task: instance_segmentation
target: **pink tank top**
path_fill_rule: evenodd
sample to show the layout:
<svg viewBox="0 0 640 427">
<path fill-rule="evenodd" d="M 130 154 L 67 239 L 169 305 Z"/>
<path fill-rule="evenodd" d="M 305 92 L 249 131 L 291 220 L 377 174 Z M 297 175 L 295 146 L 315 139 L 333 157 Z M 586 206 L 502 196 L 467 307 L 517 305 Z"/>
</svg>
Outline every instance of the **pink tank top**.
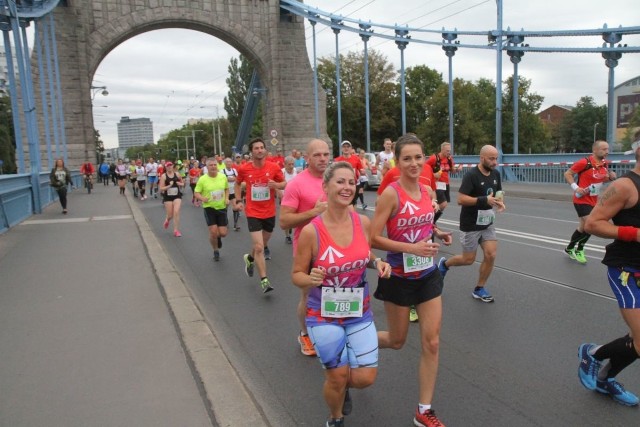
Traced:
<svg viewBox="0 0 640 427">
<path fill-rule="evenodd" d="M 353 229 L 353 235 L 351 243 L 346 247 L 337 246 L 324 224 L 321 216 L 315 217 L 311 222 L 316 230 L 318 245 L 318 252 L 316 257 L 312 262 L 312 267 L 323 269 L 326 273 L 322 286 L 313 288 L 309 295 L 307 305 L 307 324 L 311 326 L 329 322 L 337 322 L 341 324 L 356 323 L 362 321 L 371 321 L 369 288 L 366 279 L 366 270 L 370 255 L 370 247 L 364 232 L 359 215 L 354 212 L 350 212 Z M 364 293 L 362 317 L 330 318 L 321 316 L 321 295 L 322 287 L 345 288 L 364 288 Z"/>
<path fill-rule="evenodd" d="M 421 240 L 430 239 L 433 231 L 434 210 L 432 205 L 432 201 L 425 187 L 420 184 L 421 195 L 420 200 L 413 200 L 396 181 L 388 185 L 396 191 L 398 198 L 398 211 L 388 219 L 386 226 L 388 238 L 395 241 L 414 243 Z M 436 267 L 431 258 L 427 260 L 397 252 L 388 252 L 387 259 L 392 268 L 392 275 L 408 278 L 418 278 L 423 277 L 430 273 Z M 421 268 L 428 264 L 433 264 L 426 268 Z"/>
</svg>

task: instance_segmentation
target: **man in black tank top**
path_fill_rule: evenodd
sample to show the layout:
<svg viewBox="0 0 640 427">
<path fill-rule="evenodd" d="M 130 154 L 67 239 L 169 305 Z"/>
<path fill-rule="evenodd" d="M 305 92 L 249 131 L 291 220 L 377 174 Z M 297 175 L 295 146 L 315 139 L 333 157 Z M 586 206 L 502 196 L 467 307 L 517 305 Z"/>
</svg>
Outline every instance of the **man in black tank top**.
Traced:
<svg viewBox="0 0 640 427">
<path fill-rule="evenodd" d="M 637 406 L 640 400 L 635 394 L 628 391 L 615 379 L 616 375 L 640 357 L 640 141 L 636 141 L 626 154 L 635 154 L 636 163 L 635 168 L 611 184 L 599 198 L 597 204 L 587 219 L 585 225 L 585 230 L 589 233 L 605 238 L 615 239 L 607 246 L 603 262 L 607 267 L 607 275 L 609 283 L 616 297 L 623 318 L 631 333 L 600 346 L 589 343 L 582 344 L 579 348 L 579 379 L 587 389 L 594 390 L 611 397 L 617 402 L 629 406 Z"/>
</svg>

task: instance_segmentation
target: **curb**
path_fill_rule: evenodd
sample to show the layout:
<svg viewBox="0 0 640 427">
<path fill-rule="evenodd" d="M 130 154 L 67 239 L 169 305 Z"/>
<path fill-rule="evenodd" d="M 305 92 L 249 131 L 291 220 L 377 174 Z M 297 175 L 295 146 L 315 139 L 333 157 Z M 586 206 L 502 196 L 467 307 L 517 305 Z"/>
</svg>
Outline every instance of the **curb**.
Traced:
<svg viewBox="0 0 640 427">
<path fill-rule="evenodd" d="M 235 369 L 225 354 L 214 334 L 191 295 L 179 273 L 160 244 L 144 216 L 129 194 L 127 194 L 127 200 L 140 233 L 150 261 L 164 295 L 165 300 L 175 320 L 181 340 L 193 367 L 194 373 L 202 388 L 216 422 L 221 426 L 240 426 L 264 427 L 271 426 L 264 417 L 262 412 L 242 382 Z"/>
</svg>

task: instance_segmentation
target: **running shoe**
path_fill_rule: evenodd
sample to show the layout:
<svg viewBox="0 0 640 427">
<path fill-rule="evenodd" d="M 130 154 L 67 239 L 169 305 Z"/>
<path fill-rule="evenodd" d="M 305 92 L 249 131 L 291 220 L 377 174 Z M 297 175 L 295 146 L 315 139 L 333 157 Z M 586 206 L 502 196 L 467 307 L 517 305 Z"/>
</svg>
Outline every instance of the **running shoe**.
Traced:
<svg viewBox="0 0 640 427">
<path fill-rule="evenodd" d="M 565 248 L 564 251 L 569 257 L 570 259 L 575 260 L 576 260 L 575 252 L 575 248 L 570 248 L 572 249 Z"/>
<path fill-rule="evenodd" d="M 351 397 L 350 396 L 349 390 L 347 387 L 345 394 L 342 412 L 344 416 L 349 415 L 352 411 L 353 406 Z"/>
<path fill-rule="evenodd" d="M 288 244 L 292 244 L 292 238 L 290 236 L 286 236 L 285 239 L 285 243 Z"/>
<path fill-rule="evenodd" d="M 273 290 L 273 288 L 271 285 L 269 280 L 266 277 L 261 280 L 260 285 L 263 291 L 264 294 Z"/>
<path fill-rule="evenodd" d="M 362 204 L 361 208 L 362 210 L 366 210 L 368 206 L 369 205 L 363 204 Z"/>
<path fill-rule="evenodd" d="M 264 249 L 264 254 L 265 260 L 271 260 L 271 255 L 270 250 L 269 248 L 265 246 Z"/>
<path fill-rule="evenodd" d="M 219 251 L 215 250 L 214 251 L 214 261 L 219 261 L 220 259 L 220 255 Z"/>
<path fill-rule="evenodd" d="M 174 236 L 177 237 L 182 237 L 182 235 L 180 231 L 176 230 L 175 232 L 174 230 Z"/>
<path fill-rule="evenodd" d="M 221 249 L 222 247 L 222 238 L 220 237 L 217 238 L 218 248 Z"/>
<path fill-rule="evenodd" d="M 441 257 L 438 263 L 438 269 L 441 275 L 442 279 L 444 279 L 449 269 L 446 265 L 445 262 L 446 262 L 446 258 L 445 257 Z"/>
<path fill-rule="evenodd" d="M 596 344 L 589 343 L 585 343 L 579 346 L 579 357 L 580 363 L 578 372 L 580 381 L 584 387 L 590 390 L 596 390 L 597 375 L 600 369 L 601 362 L 597 360 L 591 355 L 589 354 L 589 350 L 593 348 Z"/>
<path fill-rule="evenodd" d="M 254 265 L 253 261 L 249 261 L 249 254 L 244 254 L 243 258 L 245 263 L 245 273 L 246 273 L 248 277 L 253 277 L 254 271 Z"/>
<path fill-rule="evenodd" d="M 300 350 L 303 355 L 308 356 L 316 356 L 316 353 L 312 343 L 308 335 L 298 335 L 298 341 L 300 345 Z"/>
<path fill-rule="evenodd" d="M 165 219 L 164 223 L 163 224 L 163 228 L 166 229 L 169 227 L 169 219 Z"/>
<path fill-rule="evenodd" d="M 487 303 L 491 303 L 494 302 L 494 298 L 488 293 L 484 287 L 480 287 L 473 290 L 472 294 L 473 298 L 478 299 L 483 302 Z"/>
<path fill-rule="evenodd" d="M 626 391 L 622 384 L 616 381 L 615 378 L 610 378 L 606 380 L 597 380 L 596 391 L 610 396 L 618 403 L 628 406 L 637 406 L 640 400 L 636 395 L 628 391 Z"/>
<path fill-rule="evenodd" d="M 413 420 L 414 426 L 423 427 L 444 427 L 444 425 L 437 417 L 432 409 L 427 410 L 421 414 L 417 408 L 416 413 Z"/>
<path fill-rule="evenodd" d="M 575 259 L 578 262 L 582 264 L 586 264 L 587 262 L 587 260 L 584 253 L 584 249 L 580 250 L 576 250 L 574 251 Z"/>
<path fill-rule="evenodd" d="M 326 426 L 324 427 L 344 427 L 344 418 L 340 418 L 338 419 L 330 419 L 326 422 Z"/>
<path fill-rule="evenodd" d="M 414 306 L 413 305 L 410 309 L 409 316 L 409 321 L 412 322 L 416 322 L 419 320 L 417 312 Z"/>
</svg>

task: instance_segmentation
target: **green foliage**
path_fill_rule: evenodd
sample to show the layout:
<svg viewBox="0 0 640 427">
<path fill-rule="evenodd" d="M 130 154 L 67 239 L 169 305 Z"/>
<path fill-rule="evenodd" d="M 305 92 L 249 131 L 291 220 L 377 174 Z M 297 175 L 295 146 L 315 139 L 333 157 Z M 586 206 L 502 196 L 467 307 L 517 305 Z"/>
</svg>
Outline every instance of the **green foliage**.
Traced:
<svg viewBox="0 0 640 427">
<path fill-rule="evenodd" d="M 551 142 L 549 137 L 546 133 L 542 122 L 537 114 L 544 100 L 544 97 L 530 91 L 531 85 L 531 80 L 524 78 L 520 76 L 518 80 L 518 140 L 520 153 L 542 153 L 550 151 Z M 503 95 L 503 116 L 502 120 L 503 138 L 503 152 L 508 153 L 513 153 L 513 137 L 514 129 L 513 122 L 514 114 L 513 91 L 513 75 L 506 80 L 507 87 Z"/>
<path fill-rule="evenodd" d="M 559 126 L 557 136 L 559 140 L 558 142 L 562 150 L 580 152 L 591 152 L 594 139 L 594 127 L 596 130 L 596 139 L 606 139 L 607 105 L 596 106 L 593 99 L 590 95 L 580 98 L 572 110 L 565 115 Z M 600 125 L 595 126 L 596 122 Z"/>
<path fill-rule="evenodd" d="M 10 99 L 7 95 L 7 97 L 0 97 L 0 160 L 4 161 L 0 172 L 6 174 L 17 173 L 17 166 L 15 158 L 15 133 L 14 133 Z"/>
<path fill-rule="evenodd" d="M 370 120 L 372 150 L 381 150 L 384 138 L 389 137 L 394 138 L 398 136 L 400 131 L 400 100 L 398 87 L 395 82 L 397 75 L 392 65 L 385 56 L 374 50 L 368 50 L 369 70 Z M 346 55 L 340 55 L 342 138 L 350 140 L 355 147 L 366 148 L 366 127 L 364 65 L 364 54 L 351 52 Z M 327 95 L 327 131 L 335 146 L 339 146 L 338 136 L 337 113 L 337 89 L 335 75 L 336 70 L 335 57 L 318 58 L 318 75 L 319 83 Z"/>
<path fill-rule="evenodd" d="M 94 138 L 96 157 L 96 164 L 100 164 L 103 162 L 104 158 L 104 144 L 102 140 L 101 139 L 100 134 L 98 130 L 94 128 Z"/>
<path fill-rule="evenodd" d="M 240 125 L 254 68 L 254 66 L 247 57 L 241 54 L 239 58 L 231 58 L 228 68 L 229 75 L 226 80 L 228 88 L 228 94 L 224 99 L 224 108 L 226 112 L 230 128 L 228 135 L 233 136 L 234 141 Z M 260 104 L 250 132 L 250 138 L 259 136 L 263 136 L 263 117 L 265 97 L 261 95 Z M 230 153 L 230 151 L 225 152 Z"/>
<path fill-rule="evenodd" d="M 442 74 L 424 65 L 406 68 L 405 86 L 406 88 L 406 110 L 407 130 L 414 133 L 420 125 L 428 118 L 429 112 L 429 103 L 431 98 L 443 83 Z"/>
</svg>

